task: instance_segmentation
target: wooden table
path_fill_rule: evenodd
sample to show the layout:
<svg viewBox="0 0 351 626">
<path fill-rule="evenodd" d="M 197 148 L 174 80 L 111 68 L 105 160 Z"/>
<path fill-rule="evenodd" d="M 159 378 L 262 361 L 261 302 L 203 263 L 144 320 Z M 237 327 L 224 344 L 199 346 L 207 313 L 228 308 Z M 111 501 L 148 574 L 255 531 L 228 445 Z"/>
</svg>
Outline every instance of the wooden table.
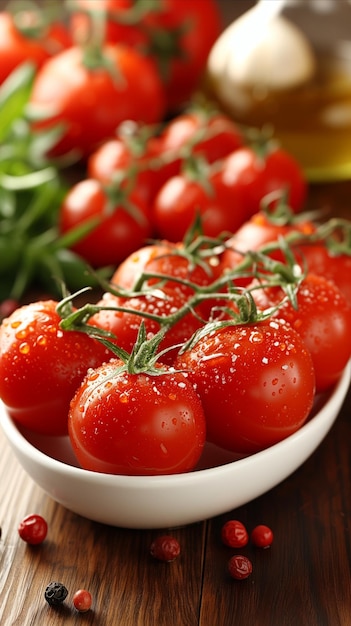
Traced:
<svg viewBox="0 0 351 626">
<path fill-rule="evenodd" d="M 161 532 L 157 530 L 141 531 L 108 527 L 79 517 L 54 502 L 38 488 L 20 467 L 0 431 L 0 523 L 2 531 L 0 542 L 0 626 L 45 626 L 87 624 L 112 626 L 351 626 L 351 393 L 349 393 L 335 425 L 318 449 L 300 469 L 273 490 L 245 506 L 210 520 L 172 531 L 181 544 L 182 555 L 171 564 L 156 562 L 149 555 L 150 542 Z M 270 549 L 260 551 L 249 546 L 243 550 L 253 561 L 253 575 L 245 581 L 233 581 L 227 574 L 227 561 L 232 552 L 221 544 L 220 531 L 223 522 L 232 517 L 242 520 L 250 528 L 259 523 L 269 524 L 276 537 Z M 335 215 L 351 216 L 351 183 L 319 186 L 311 189 L 309 205 L 313 208 L 329 207 Z M 48 520 L 49 530 L 47 541 L 33 549 L 19 539 L 17 527 L 23 516 L 33 512 L 41 514 Z M 61 611 L 50 608 L 44 598 L 45 586 L 53 580 L 64 582 L 70 594 Z M 93 596 L 93 610 L 79 615 L 72 606 L 72 595 L 80 587 L 88 588 Z"/>
</svg>

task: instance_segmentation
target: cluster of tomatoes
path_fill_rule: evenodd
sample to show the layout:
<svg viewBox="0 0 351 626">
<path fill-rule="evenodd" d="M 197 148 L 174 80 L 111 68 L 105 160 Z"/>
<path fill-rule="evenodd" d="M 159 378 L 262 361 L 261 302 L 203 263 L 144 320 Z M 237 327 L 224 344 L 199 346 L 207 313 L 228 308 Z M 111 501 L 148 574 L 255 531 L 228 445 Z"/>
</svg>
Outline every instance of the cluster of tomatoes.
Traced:
<svg viewBox="0 0 351 626">
<path fill-rule="evenodd" d="M 189 101 L 194 89 L 199 85 L 210 49 L 221 32 L 221 15 L 217 0 L 190 0 L 186 3 L 175 0 L 74 0 L 67 0 L 54 6 L 50 3 L 10 4 L 0 14 L 0 85 L 23 63 L 32 63 L 36 73 L 30 104 L 37 128 L 49 128 L 62 123 L 63 131 L 51 153 L 56 156 L 73 152 L 83 159 L 103 140 L 112 136 L 120 123 L 126 119 L 156 124 Z"/>
<path fill-rule="evenodd" d="M 289 196 L 289 202 L 294 211 L 301 211 L 306 197 L 306 181 L 299 165 L 285 150 L 262 141 L 260 146 L 251 144 L 233 121 L 223 114 L 199 108 L 185 113 L 179 114 L 163 125 L 160 133 L 156 129 L 129 122 L 122 124 L 116 137 L 104 142 L 89 157 L 87 163 L 87 176 L 72 187 L 62 203 L 60 214 L 60 229 L 64 235 L 91 221 L 92 229 L 73 246 L 73 250 L 95 267 L 116 265 L 149 238 L 162 238 L 175 242 L 181 241 L 196 217 L 200 215 L 204 236 L 215 237 L 224 232 L 235 232 L 240 225 L 259 209 L 262 198 L 271 192 L 285 188 Z"/>
<path fill-rule="evenodd" d="M 310 415 L 316 395 L 327 390 L 338 380 L 351 355 L 351 300 L 349 282 L 350 256 L 346 253 L 333 254 L 332 248 L 342 249 L 349 236 L 350 225 L 342 220 L 318 224 L 291 213 L 285 222 L 261 210 L 228 238 L 213 239 L 194 233 L 187 242 L 175 243 L 163 240 L 136 250 L 118 266 L 101 300 L 75 308 L 70 294 L 60 302 L 52 301 L 35 302 L 17 309 L 0 327 L 0 396 L 17 424 L 45 434 L 58 435 L 69 434 L 77 458 L 83 468 L 110 473 L 137 475 L 169 474 L 189 471 L 198 465 L 206 441 L 239 454 L 252 454 L 276 443 L 298 430 Z"/>
<path fill-rule="evenodd" d="M 165 118 L 187 100 L 200 79 L 206 57 L 219 32 L 218 8 L 214 0 L 158 0 L 156 4 L 115 0 L 68 0 L 69 19 L 40 31 L 34 12 L 21 12 L 22 25 L 7 13 L 0 13 L 0 26 L 8 41 L 6 75 L 26 59 L 37 66 L 27 111 L 34 131 L 58 133 L 48 155 L 53 159 L 79 159 L 84 165 L 84 178 L 70 187 L 59 210 L 59 231 L 63 238 L 81 230 L 71 249 L 95 268 L 113 266 L 113 274 L 99 301 L 77 308 L 70 293 L 62 301 L 44 300 L 20 307 L 3 321 L 0 328 L 0 396 L 16 423 L 45 435 L 69 435 L 81 467 L 100 472 L 136 475 L 172 474 L 189 471 L 196 467 L 207 442 L 242 455 L 254 453 L 280 441 L 300 428 L 311 414 L 316 394 L 329 389 L 339 378 L 351 354 L 351 300 L 348 245 L 350 225 L 342 221 L 319 225 L 300 216 L 307 194 L 306 181 L 298 163 L 281 148 L 261 141 L 254 143 L 226 115 L 201 108 Z M 167 61 L 167 87 L 160 69 L 159 60 Z M 289 217 L 281 218 L 285 200 L 289 206 Z M 168 57 L 161 45 L 167 35 Z M 29 39 L 28 30 L 36 33 L 35 41 Z M 273 212 L 260 210 L 265 202 Z"/>
</svg>

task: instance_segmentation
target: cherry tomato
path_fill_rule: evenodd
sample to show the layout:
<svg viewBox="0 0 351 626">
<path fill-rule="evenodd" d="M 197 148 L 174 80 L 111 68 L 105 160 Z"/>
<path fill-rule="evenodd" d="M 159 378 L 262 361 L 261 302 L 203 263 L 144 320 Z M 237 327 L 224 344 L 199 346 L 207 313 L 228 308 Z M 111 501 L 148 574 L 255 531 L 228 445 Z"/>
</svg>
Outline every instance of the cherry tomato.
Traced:
<svg viewBox="0 0 351 626">
<path fill-rule="evenodd" d="M 132 48 L 120 45 L 113 45 L 101 48 L 101 58 L 92 69 L 88 64 L 83 47 L 73 46 L 49 59 L 41 68 L 35 79 L 30 100 L 30 107 L 41 119 L 34 124 L 34 128 L 50 128 L 61 123 L 64 128 L 63 135 L 50 154 L 57 155 L 73 151 L 84 159 L 104 140 L 112 137 L 120 123 L 127 119 L 148 123 L 160 122 L 164 114 L 164 92 L 153 62 Z M 107 70 L 106 63 L 112 68 Z"/>
<path fill-rule="evenodd" d="M 41 43 L 22 34 L 16 26 L 13 15 L 3 10 L 0 14 L 0 84 L 20 65 L 25 62 L 32 62 L 37 69 L 41 67 L 49 56 L 49 54 L 41 44 Z"/>
<path fill-rule="evenodd" d="M 172 288 L 176 288 L 186 294 L 192 295 L 194 291 L 189 284 L 190 283 L 200 286 L 208 285 L 218 277 L 218 260 L 216 256 L 210 257 L 206 260 L 202 259 L 197 262 L 196 258 L 187 256 L 187 251 L 182 243 L 177 244 L 164 240 L 135 250 L 118 266 L 113 275 L 111 282 L 130 290 L 133 288 L 142 273 L 154 274 L 161 277 L 150 278 L 146 281 L 149 286 L 155 284 L 163 278 L 168 281 L 162 285 Z"/>
<path fill-rule="evenodd" d="M 136 341 L 141 322 L 144 322 L 147 335 L 149 339 L 160 330 L 160 324 L 157 320 L 146 318 L 147 314 L 156 315 L 160 317 L 170 316 L 187 303 L 187 296 L 179 290 L 170 288 L 166 286 L 153 293 L 128 298 L 116 297 L 107 291 L 96 305 L 104 307 L 123 307 L 125 311 L 107 310 L 103 309 L 93 316 L 90 321 L 93 325 L 113 333 L 116 338 L 111 340 L 130 354 Z M 160 343 L 159 350 L 170 349 L 160 358 L 163 362 L 172 363 L 180 347 L 178 344 L 183 344 L 203 324 L 198 318 L 189 312 L 170 328 Z M 171 346 L 177 346 L 173 350 Z"/>
<path fill-rule="evenodd" d="M 200 180 L 196 180 L 184 173 L 169 179 L 161 188 L 156 197 L 152 207 L 153 222 L 160 237 L 176 242 L 182 240 L 189 229 L 195 221 L 197 213 L 200 215 L 203 234 L 210 237 L 217 237 L 225 232 L 234 232 L 243 222 L 247 218 L 240 190 L 228 188 L 223 182 L 221 171 L 215 171 L 209 175 L 206 185 Z"/>
<path fill-rule="evenodd" d="M 221 30 L 221 19 L 219 7 L 215 0 L 189 0 L 185 2 L 177 0 L 159 0 L 158 5 L 155 9 L 146 8 L 144 13 L 137 12 L 131 0 L 79 0 L 76 12 L 72 15 L 71 26 L 74 38 L 86 41 L 91 31 L 91 23 L 89 12 L 98 9 L 107 13 L 106 40 L 113 43 L 125 42 L 130 47 L 143 49 L 158 62 L 158 71 L 164 82 L 169 110 L 175 110 L 188 101 L 194 90 L 198 85 L 203 74 L 208 54 Z M 89 13 L 82 14 L 79 10 L 80 7 Z M 143 7 L 142 1 L 137 8 Z"/>
<path fill-rule="evenodd" d="M 339 254 L 329 251 L 326 245 L 320 243 L 318 244 L 305 244 L 300 246 L 294 250 L 300 263 L 311 273 L 323 276 L 327 279 L 335 283 L 347 300 L 351 307 L 351 282 L 350 278 L 351 268 L 351 256 L 344 254 Z"/>
<path fill-rule="evenodd" d="M 177 116 L 170 120 L 164 129 L 160 137 L 162 149 L 166 153 L 170 152 L 179 153 L 186 147 L 194 154 L 200 154 L 204 156 L 207 162 L 213 163 L 223 158 L 243 145 L 243 138 L 238 128 L 235 123 L 223 114 L 217 113 L 209 115 L 202 110 L 195 110 L 194 112 L 184 113 Z"/>
<path fill-rule="evenodd" d="M 307 184 L 301 167 L 290 154 L 280 148 L 268 149 L 262 156 L 248 145 L 235 151 L 224 159 L 222 170 L 223 179 L 228 187 L 233 187 L 241 190 L 246 203 L 246 210 L 247 218 L 261 210 L 261 201 L 270 193 L 281 190 L 287 192 L 288 204 L 295 213 L 302 211 L 307 195 Z"/>
<path fill-rule="evenodd" d="M 284 320 L 291 325 L 302 338 L 306 347 L 312 356 L 316 379 L 316 390 L 320 392 L 328 388 L 337 381 L 351 356 L 351 308 L 337 286 L 323 277 L 308 273 L 299 287 L 296 297 L 297 307 L 293 306 L 290 300 L 286 300 L 273 315 Z M 284 295 L 281 287 L 271 287 L 252 292 L 258 306 L 264 308 L 278 304 Z"/>
<path fill-rule="evenodd" d="M 111 355 L 100 343 L 80 332 L 61 330 L 59 326 L 61 319 L 56 310 L 57 302 L 50 300 L 23 305 L 2 322 L 0 329 L 0 396 L 12 418 L 19 424 L 39 433 L 50 435 L 62 435 L 67 433 L 67 419 L 70 400 L 85 375 L 88 368 L 98 366 Z"/>
<path fill-rule="evenodd" d="M 99 223 L 85 236 L 72 246 L 73 250 L 80 255 L 94 267 L 99 267 L 118 264 L 137 247 L 141 246 L 151 233 L 151 225 L 148 208 L 135 190 L 126 196 L 114 196 L 115 191 L 106 189 L 99 181 L 92 179 L 86 179 L 74 185 L 65 197 L 60 210 L 60 227 L 61 233 L 66 233 L 94 218 L 99 218 Z"/>
<path fill-rule="evenodd" d="M 231 325 L 207 334 L 175 360 L 174 367 L 188 372 L 189 379 L 196 387 L 202 402 L 206 418 L 208 440 L 221 447 L 239 453 L 253 453 L 279 442 L 299 429 L 306 420 L 312 407 L 315 390 L 315 377 L 312 359 L 300 335 L 290 326 L 275 320 L 250 325 L 238 326 Z"/>
<path fill-rule="evenodd" d="M 256 251 L 269 243 L 276 242 L 280 237 L 284 237 L 294 231 L 307 236 L 315 232 L 316 226 L 309 220 L 295 221 L 291 223 L 281 223 L 272 219 L 265 212 L 260 211 L 244 222 L 236 232 L 226 242 L 226 248 L 221 257 L 221 265 L 222 271 L 236 267 L 243 260 L 243 255 L 250 250 Z M 269 255 L 278 260 L 284 260 L 284 255 L 280 249 L 270 251 Z"/>
<path fill-rule="evenodd" d="M 172 474 L 189 471 L 195 467 L 202 452 L 205 440 L 205 420 L 201 403 L 198 396 L 185 374 L 166 369 L 156 375 L 147 373 L 133 374 L 117 369 L 123 363 L 115 359 L 89 373 L 72 401 L 69 416 L 69 432 L 75 454 L 83 468 L 94 471 L 117 474 L 142 475 Z"/>
<path fill-rule="evenodd" d="M 175 163 L 163 163 L 159 139 L 152 136 L 141 150 L 137 149 L 133 152 L 130 141 L 122 136 L 117 136 L 102 143 L 90 156 L 87 163 L 87 170 L 89 177 L 94 178 L 105 184 L 126 180 L 130 181 L 134 179 L 134 187 L 138 188 L 138 193 L 148 204 L 152 202 L 158 190 L 170 176 L 178 172 L 179 167 Z M 128 122 L 129 128 L 132 123 Z"/>
<path fill-rule="evenodd" d="M 41 515 L 35 514 L 30 514 L 23 519 L 20 523 L 18 527 L 18 532 L 21 539 L 27 543 L 31 545 L 37 545 L 42 543 L 45 539 L 47 535 L 48 530 L 48 526 L 46 521 Z"/>
</svg>

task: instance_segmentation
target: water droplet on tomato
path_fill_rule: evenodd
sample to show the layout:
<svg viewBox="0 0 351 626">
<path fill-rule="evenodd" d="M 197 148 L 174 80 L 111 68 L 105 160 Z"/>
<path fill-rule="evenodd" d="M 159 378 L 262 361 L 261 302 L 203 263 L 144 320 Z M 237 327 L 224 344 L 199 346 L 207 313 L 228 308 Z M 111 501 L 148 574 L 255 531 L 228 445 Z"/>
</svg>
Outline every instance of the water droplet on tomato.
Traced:
<svg viewBox="0 0 351 626">
<path fill-rule="evenodd" d="M 43 335 L 39 335 L 37 339 L 37 344 L 43 346 L 45 346 L 47 343 L 47 338 Z"/>
<path fill-rule="evenodd" d="M 20 353 L 25 355 L 29 353 L 30 351 L 30 346 L 27 342 L 23 342 L 19 347 L 19 349 Z"/>
</svg>

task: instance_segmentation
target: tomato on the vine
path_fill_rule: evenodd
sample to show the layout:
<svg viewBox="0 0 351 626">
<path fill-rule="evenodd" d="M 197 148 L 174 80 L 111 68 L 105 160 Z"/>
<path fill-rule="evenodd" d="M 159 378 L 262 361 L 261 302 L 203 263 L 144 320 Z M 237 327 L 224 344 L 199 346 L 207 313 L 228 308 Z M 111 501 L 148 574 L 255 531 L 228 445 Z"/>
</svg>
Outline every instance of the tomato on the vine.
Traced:
<svg viewBox="0 0 351 626">
<path fill-rule="evenodd" d="M 37 73 L 30 98 L 30 107 L 34 120 L 33 124 L 35 128 L 52 128 L 61 124 L 64 133 L 50 153 L 55 156 L 73 152 L 84 159 L 104 140 L 113 137 L 118 126 L 127 119 L 148 123 L 158 123 L 162 120 L 165 110 L 164 91 L 153 61 L 132 48 L 116 44 L 103 46 L 98 52 L 78 46 L 73 46 L 46 61 Z"/>
<path fill-rule="evenodd" d="M 80 225 L 88 224 L 89 220 L 98 219 L 98 223 L 92 226 L 92 230 L 72 245 L 72 249 L 80 255 L 94 267 L 102 267 L 108 265 L 117 265 L 137 247 L 141 246 L 150 235 L 152 231 L 148 207 L 135 190 L 125 195 L 122 189 L 105 188 L 99 181 L 92 179 L 85 179 L 75 184 L 66 195 L 60 209 L 59 223 L 61 233 L 67 233 Z"/>
<path fill-rule="evenodd" d="M 131 47 L 142 49 L 158 63 L 158 71 L 164 83 L 167 99 L 167 108 L 174 111 L 189 101 L 191 94 L 198 85 L 203 74 L 208 55 L 221 30 L 221 18 L 219 8 L 215 0 L 160 0 L 155 8 L 148 6 L 148 2 L 131 2 L 131 0 L 79 0 L 71 17 L 71 29 L 75 40 L 86 40 L 91 32 L 92 18 L 93 11 L 101 11 L 107 15 L 105 37 L 107 42 L 114 43 L 122 42 Z"/>
<path fill-rule="evenodd" d="M 243 259 L 243 255 L 249 251 L 257 251 L 268 244 L 276 242 L 281 238 L 286 236 L 294 232 L 307 237 L 315 232 L 316 228 L 315 224 L 309 219 L 286 221 L 282 221 L 273 218 L 264 211 L 259 211 L 252 216 L 241 225 L 230 238 L 226 240 L 225 250 L 221 256 L 221 265 L 222 271 L 235 268 Z M 267 253 L 271 257 L 281 261 L 285 258 L 281 247 L 278 246 Z"/>
<path fill-rule="evenodd" d="M 283 319 L 292 326 L 301 337 L 312 358 L 315 371 L 316 383 L 316 391 L 321 392 L 328 388 L 337 381 L 351 356 L 351 308 L 345 298 L 336 285 L 323 277 L 308 273 L 302 281 L 296 294 L 296 306 L 292 303 L 290 299 L 286 299 L 273 314 L 273 317 Z M 281 287 L 268 287 L 255 290 L 252 294 L 258 306 L 263 309 L 281 303 L 284 293 Z"/>
<path fill-rule="evenodd" d="M 349 254 L 334 252 L 328 248 L 326 244 L 322 242 L 310 243 L 302 244 L 293 250 L 300 264 L 307 267 L 308 272 L 322 276 L 336 284 L 347 300 L 351 307 L 351 282 L 350 278 L 351 270 L 351 257 Z"/>
<path fill-rule="evenodd" d="M 163 152 L 167 153 L 171 152 L 183 154 L 186 147 L 193 154 L 199 154 L 203 155 L 208 163 L 213 163 L 223 158 L 243 145 L 244 141 L 243 137 L 238 127 L 230 118 L 223 114 L 219 113 L 208 113 L 200 109 L 194 109 L 196 110 L 177 115 L 167 123 L 160 136 L 160 141 Z"/>
<path fill-rule="evenodd" d="M 153 223 L 160 237 L 176 242 L 182 240 L 198 215 L 200 216 L 202 229 L 204 235 L 215 238 L 224 233 L 232 233 L 240 226 L 247 217 L 245 205 L 241 191 L 233 188 L 229 188 L 223 183 L 221 172 L 214 170 L 208 174 L 205 182 L 201 178 L 195 178 L 185 172 L 171 178 L 163 185 L 155 198 L 152 208 Z"/>
<path fill-rule="evenodd" d="M 142 475 L 173 474 L 193 470 L 201 455 L 206 437 L 206 426 L 202 406 L 198 396 L 192 385 L 183 373 L 165 368 L 153 374 L 146 371 L 138 374 L 130 373 L 121 367 L 123 362 L 115 359 L 95 370 L 89 372 L 71 403 L 69 418 L 69 434 L 75 454 L 83 468 L 94 471 L 117 474 Z"/>
<path fill-rule="evenodd" d="M 91 324 L 113 334 L 117 339 L 111 338 L 111 341 L 130 354 L 136 342 L 141 322 L 144 323 L 147 337 L 151 338 L 161 329 L 161 322 L 157 319 L 148 318 L 147 315 L 157 316 L 157 318 L 164 318 L 172 315 L 187 303 L 188 296 L 180 290 L 165 286 L 161 289 L 155 289 L 155 293 L 151 293 L 127 298 L 114 296 L 110 292 L 106 292 L 96 305 L 103 308 L 90 319 Z M 185 312 L 184 316 L 175 323 L 166 333 L 159 346 L 159 350 L 169 349 L 160 359 L 163 362 L 172 363 L 180 347 L 202 324 L 201 319 L 189 312 Z M 116 307 L 125 309 L 116 311 Z"/>
<path fill-rule="evenodd" d="M 290 325 L 273 320 L 246 325 L 230 325 L 207 333 L 175 360 L 174 368 L 186 371 L 190 380 L 196 387 L 203 405 L 206 418 L 208 440 L 221 447 L 239 453 L 251 454 L 279 442 L 299 429 L 305 422 L 312 408 L 315 392 L 315 377 L 312 359 L 301 337 Z"/>
<path fill-rule="evenodd" d="M 134 181 L 134 185 L 138 190 L 139 195 L 150 205 L 158 190 L 170 176 L 176 174 L 179 168 L 175 162 L 164 162 L 161 151 L 160 140 L 156 137 L 152 136 L 146 141 L 144 146 L 133 149 L 133 141 L 117 132 L 116 137 L 104 141 L 89 157 L 87 163 L 87 172 L 90 177 L 99 180 L 104 184 L 112 184 L 117 181 Z M 128 122 L 128 128 L 132 126 L 132 122 Z M 138 141 L 137 137 L 133 139 Z"/>
<path fill-rule="evenodd" d="M 219 264 L 216 254 L 204 259 L 196 259 L 196 257 L 188 256 L 184 243 L 175 243 L 164 240 L 137 249 L 124 259 L 116 269 L 112 277 L 111 282 L 128 290 L 132 289 L 143 274 L 150 275 L 146 281 L 148 285 L 154 285 L 161 281 L 163 286 L 176 288 L 186 294 L 192 295 L 194 291 L 191 285 L 204 286 L 213 282 L 218 275 Z"/>
<path fill-rule="evenodd" d="M 106 360 L 111 354 L 101 343 L 80 332 L 61 330 L 60 325 L 61 318 L 56 309 L 58 303 L 52 300 L 35 302 L 18 308 L 0 325 L 0 396 L 12 418 L 19 424 L 39 433 L 51 435 L 62 435 L 67 433 L 67 419 L 70 400 L 84 377 L 89 367 L 96 367 Z"/>
</svg>

